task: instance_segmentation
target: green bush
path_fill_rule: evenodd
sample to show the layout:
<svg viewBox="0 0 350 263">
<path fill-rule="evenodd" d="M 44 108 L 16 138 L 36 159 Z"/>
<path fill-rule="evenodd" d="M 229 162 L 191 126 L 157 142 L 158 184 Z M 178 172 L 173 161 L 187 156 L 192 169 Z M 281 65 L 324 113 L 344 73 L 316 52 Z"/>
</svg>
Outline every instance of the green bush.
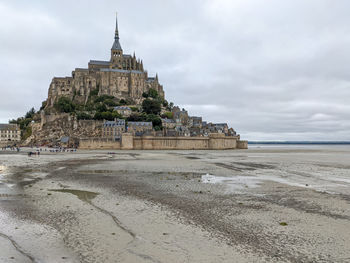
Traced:
<svg viewBox="0 0 350 263">
<path fill-rule="evenodd" d="M 166 113 L 162 114 L 162 118 L 173 119 L 173 113 L 171 112 L 164 112 Z"/>
<path fill-rule="evenodd" d="M 54 105 L 55 108 L 60 112 L 70 113 L 75 111 L 75 106 L 71 100 L 69 98 L 65 97 L 60 97 L 56 103 Z"/>
<path fill-rule="evenodd" d="M 96 106 L 96 110 L 99 112 L 106 112 L 107 110 L 107 108 L 105 104 L 99 104 Z"/>
<path fill-rule="evenodd" d="M 122 117 L 118 112 L 114 112 L 107 111 L 103 112 L 96 112 L 93 118 L 93 119 L 100 120 L 109 120 L 111 121 L 115 119 L 121 119 Z"/>
<path fill-rule="evenodd" d="M 119 105 L 127 105 L 128 104 L 126 100 L 125 99 L 121 99 L 119 103 L 121 104 Z"/>
<path fill-rule="evenodd" d="M 32 128 L 29 126 L 25 127 L 27 128 L 22 132 L 22 139 L 24 140 L 31 136 L 32 134 Z"/>
<path fill-rule="evenodd" d="M 90 114 L 83 112 L 79 112 L 81 113 L 77 113 L 77 119 L 80 120 L 91 120 L 93 118 Z"/>
<path fill-rule="evenodd" d="M 115 99 L 115 97 L 110 95 L 102 95 L 98 97 L 94 100 L 95 103 L 100 102 L 105 102 L 107 100 L 111 100 Z"/>
<path fill-rule="evenodd" d="M 114 107 L 118 105 L 115 101 L 112 100 L 114 99 L 108 99 L 104 101 L 104 102 L 107 106 Z"/>
<path fill-rule="evenodd" d="M 92 96 L 97 96 L 99 92 L 99 91 L 98 87 L 97 89 L 92 90 L 89 95 L 89 96 L 94 97 Z"/>
</svg>

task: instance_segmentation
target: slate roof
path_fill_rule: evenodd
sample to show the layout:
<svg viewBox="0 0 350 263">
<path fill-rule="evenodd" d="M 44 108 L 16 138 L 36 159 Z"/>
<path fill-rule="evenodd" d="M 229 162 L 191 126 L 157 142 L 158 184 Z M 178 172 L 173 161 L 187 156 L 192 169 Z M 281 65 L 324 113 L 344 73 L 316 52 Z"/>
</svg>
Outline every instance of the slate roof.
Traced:
<svg viewBox="0 0 350 263">
<path fill-rule="evenodd" d="M 66 136 L 63 136 L 60 141 L 63 143 L 68 143 L 70 138 L 71 137 Z"/>
<path fill-rule="evenodd" d="M 110 65 L 110 62 L 108 61 L 104 61 L 94 60 L 90 60 L 89 64 L 102 65 L 106 65 L 106 66 Z"/>
<path fill-rule="evenodd" d="M 142 74 L 145 72 L 134 70 L 129 70 L 115 69 L 103 68 L 101 69 L 100 70 L 100 71 L 105 72 L 113 72 L 128 73 Z"/>
<path fill-rule="evenodd" d="M 122 50 L 119 40 L 119 38 L 116 38 L 111 49 L 114 50 Z"/>
<path fill-rule="evenodd" d="M 0 124 L 0 129 L 3 130 L 17 130 L 18 128 L 19 127 L 15 124 Z"/>
<path fill-rule="evenodd" d="M 102 125 L 105 127 L 112 127 L 121 126 L 125 126 L 125 120 L 121 119 L 116 120 L 118 121 L 107 121 Z"/>
<path fill-rule="evenodd" d="M 162 121 L 166 123 L 175 123 L 175 121 L 171 119 L 163 118 L 162 117 Z"/>
<path fill-rule="evenodd" d="M 128 122 L 128 126 L 147 126 L 152 127 L 152 122 Z"/>
<path fill-rule="evenodd" d="M 126 106 L 118 106 L 114 107 L 114 110 L 131 110 L 131 108 Z"/>
</svg>

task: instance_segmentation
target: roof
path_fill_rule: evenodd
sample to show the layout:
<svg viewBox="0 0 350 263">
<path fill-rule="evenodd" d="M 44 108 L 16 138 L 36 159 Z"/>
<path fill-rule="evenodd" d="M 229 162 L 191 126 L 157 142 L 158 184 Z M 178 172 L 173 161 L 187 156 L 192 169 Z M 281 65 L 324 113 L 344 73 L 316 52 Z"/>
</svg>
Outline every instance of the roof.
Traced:
<svg viewBox="0 0 350 263">
<path fill-rule="evenodd" d="M 105 72 L 113 72 L 128 73 L 143 74 L 144 74 L 144 72 L 136 70 L 129 70 L 115 69 L 104 68 L 100 69 L 100 71 Z"/>
<path fill-rule="evenodd" d="M 227 123 L 217 123 L 215 124 L 213 125 L 215 126 L 228 126 Z"/>
<path fill-rule="evenodd" d="M 176 122 L 172 119 L 162 118 L 162 121 L 168 123 L 174 123 Z"/>
<path fill-rule="evenodd" d="M 17 130 L 18 128 L 17 124 L 0 124 L 0 129 L 5 130 Z"/>
<path fill-rule="evenodd" d="M 128 126 L 152 126 L 152 122 L 128 122 Z"/>
<path fill-rule="evenodd" d="M 76 68 L 75 71 L 89 71 L 89 69 L 85 68 Z"/>
<path fill-rule="evenodd" d="M 110 62 L 108 61 L 104 61 L 94 60 L 90 60 L 89 64 L 102 65 L 110 65 Z"/>
<path fill-rule="evenodd" d="M 111 49 L 114 50 L 122 50 L 119 40 L 120 39 L 115 39 L 115 40 Z"/>
<path fill-rule="evenodd" d="M 117 119 L 117 121 L 108 121 L 104 122 L 103 126 L 106 127 L 112 127 L 121 126 L 125 126 L 125 120 L 121 119 Z"/>
<path fill-rule="evenodd" d="M 114 107 L 114 110 L 131 110 L 131 108 L 127 106 L 118 106 Z"/>
<path fill-rule="evenodd" d="M 64 135 L 61 139 L 61 142 L 64 143 L 68 143 L 68 142 L 70 138 L 71 137 L 65 136 Z"/>
<path fill-rule="evenodd" d="M 123 57 L 131 58 L 132 56 L 128 54 L 123 54 Z"/>
</svg>

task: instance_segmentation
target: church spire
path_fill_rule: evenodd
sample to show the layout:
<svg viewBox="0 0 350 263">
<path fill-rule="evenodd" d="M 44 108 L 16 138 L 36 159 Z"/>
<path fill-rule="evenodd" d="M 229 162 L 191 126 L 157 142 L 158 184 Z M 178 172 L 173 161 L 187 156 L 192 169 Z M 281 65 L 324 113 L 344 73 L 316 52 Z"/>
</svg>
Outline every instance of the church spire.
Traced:
<svg viewBox="0 0 350 263">
<path fill-rule="evenodd" d="M 112 50 L 122 50 L 119 40 L 119 33 L 118 28 L 117 13 L 116 15 L 116 22 L 115 35 L 114 40 L 115 38 L 112 48 Z"/>
<path fill-rule="evenodd" d="M 115 36 L 115 40 L 118 39 L 119 41 L 119 35 L 118 26 L 117 13 L 116 14 L 116 21 Z"/>
</svg>

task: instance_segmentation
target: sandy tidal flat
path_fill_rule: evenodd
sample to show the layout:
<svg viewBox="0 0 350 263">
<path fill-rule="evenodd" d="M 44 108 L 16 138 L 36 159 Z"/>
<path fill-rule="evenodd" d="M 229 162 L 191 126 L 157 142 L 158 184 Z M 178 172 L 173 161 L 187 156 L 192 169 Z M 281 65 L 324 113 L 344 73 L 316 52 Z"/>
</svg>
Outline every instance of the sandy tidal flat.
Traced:
<svg viewBox="0 0 350 263">
<path fill-rule="evenodd" d="M 0 152 L 0 262 L 350 262 L 350 149 L 342 146 L 284 148 L 266 147 L 232 151 L 118 151 L 113 154 L 103 151 L 79 151 L 75 153 L 43 153 L 39 156 L 29 157 L 24 153 Z"/>
</svg>

